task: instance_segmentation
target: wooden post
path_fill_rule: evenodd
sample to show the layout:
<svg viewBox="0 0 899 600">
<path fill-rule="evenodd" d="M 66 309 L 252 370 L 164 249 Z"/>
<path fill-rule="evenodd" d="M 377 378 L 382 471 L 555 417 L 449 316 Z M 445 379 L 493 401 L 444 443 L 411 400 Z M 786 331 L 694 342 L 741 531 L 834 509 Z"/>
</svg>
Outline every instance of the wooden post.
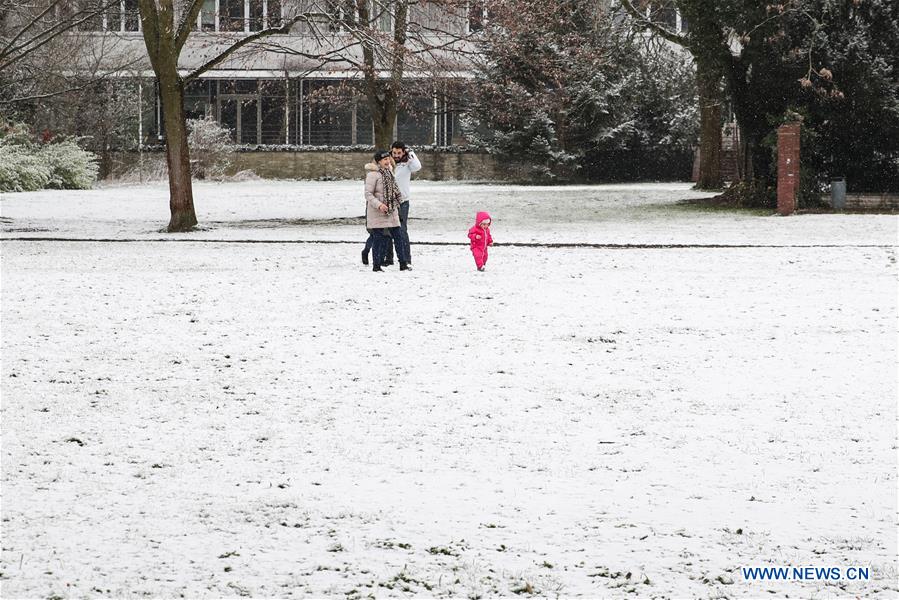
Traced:
<svg viewBox="0 0 899 600">
<path fill-rule="evenodd" d="M 799 185 L 800 161 L 800 137 L 801 123 L 786 123 L 778 128 L 778 157 L 777 180 L 777 207 L 778 213 L 784 216 L 792 214 L 797 209 L 797 194 Z"/>
</svg>

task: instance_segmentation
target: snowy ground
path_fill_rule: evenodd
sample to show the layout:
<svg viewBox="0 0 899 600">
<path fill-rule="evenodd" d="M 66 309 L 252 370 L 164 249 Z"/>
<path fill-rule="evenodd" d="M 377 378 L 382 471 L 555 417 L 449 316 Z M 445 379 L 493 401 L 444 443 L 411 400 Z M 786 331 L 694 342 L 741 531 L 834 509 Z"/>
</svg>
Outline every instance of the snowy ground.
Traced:
<svg viewBox="0 0 899 600">
<path fill-rule="evenodd" d="M 787 219 L 714 211 L 697 215 L 695 210 L 670 206 L 674 201 L 706 195 L 692 191 L 687 184 L 652 184 L 607 186 L 527 187 L 416 181 L 411 217 L 417 241 L 462 242 L 477 210 L 487 210 L 495 217 L 497 242 L 556 242 L 626 244 L 896 244 L 897 221 L 895 216 L 845 215 L 810 215 Z M 170 239 L 359 240 L 364 207 L 360 182 L 311 182 L 261 181 L 229 184 L 196 183 L 194 189 L 198 218 L 204 231 L 176 236 L 160 236 L 168 221 L 168 187 L 164 184 L 104 187 L 96 190 L 59 193 L 52 191 L 7 195 L 2 201 L 3 237 L 33 237 Z"/>
<path fill-rule="evenodd" d="M 477 207 L 493 212 L 497 243 L 689 244 L 690 248 L 591 248 L 495 247 L 485 273 L 476 273 L 466 246 L 418 245 L 414 272 L 373 274 L 359 264 L 359 244 L 162 243 L 152 240 L 363 240 L 357 183 L 255 183 L 197 186 L 201 232 L 167 237 L 165 187 L 154 186 L 8 195 L 2 199 L 2 544 L 1 597 L 529 597 L 897 597 L 897 308 L 896 217 L 871 215 L 757 216 L 680 208 L 671 202 L 696 195 L 683 185 L 532 188 L 416 182 L 411 230 L 415 241 L 462 241 Z M 868 566 L 868 582 L 746 582 L 742 566 Z M 23 241 L 11 238 L 44 237 L 140 239 L 130 243 Z"/>
</svg>

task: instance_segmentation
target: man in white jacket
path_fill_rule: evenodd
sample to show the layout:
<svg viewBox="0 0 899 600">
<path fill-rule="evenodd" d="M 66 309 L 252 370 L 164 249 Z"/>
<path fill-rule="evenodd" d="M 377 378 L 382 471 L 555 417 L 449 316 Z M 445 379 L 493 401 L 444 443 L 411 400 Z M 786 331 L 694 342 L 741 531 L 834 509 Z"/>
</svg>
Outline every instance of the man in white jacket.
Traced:
<svg viewBox="0 0 899 600">
<path fill-rule="evenodd" d="M 401 233 L 406 250 L 405 254 L 411 265 L 411 250 L 407 227 L 412 173 L 418 172 L 422 167 L 421 163 L 414 151 L 401 141 L 395 141 L 391 147 L 391 154 L 395 162 L 394 176 L 402 198 L 399 210 Z"/>
</svg>

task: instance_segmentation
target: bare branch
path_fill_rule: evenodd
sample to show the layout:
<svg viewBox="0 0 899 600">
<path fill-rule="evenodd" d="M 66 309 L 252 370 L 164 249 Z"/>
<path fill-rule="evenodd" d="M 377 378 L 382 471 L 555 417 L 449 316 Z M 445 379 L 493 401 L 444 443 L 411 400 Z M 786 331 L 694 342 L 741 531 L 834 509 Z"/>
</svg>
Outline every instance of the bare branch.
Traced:
<svg viewBox="0 0 899 600">
<path fill-rule="evenodd" d="M 90 11 L 82 11 L 75 14 L 83 14 L 82 18 L 74 18 L 59 21 L 52 26 L 34 35 L 26 41 L 16 46 L 11 45 L 17 40 L 29 29 L 36 24 L 39 17 L 29 22 L 9 44 L 0 53 L 0 71 L 39 49 L 63 34 L 76 28 L 93 18 L 107 9 L 116 0 L 110 0 Z M 40 14 L 44 17 L 47 13 L 47 9 Z"/>
<path fill-rule="evenodd" d="M 141 59 L 139 59 L 118 67 L 115 71 L 111 71 L 97 77 L 91 78 L 86 80 L 79 78 L 81 85 L 78 85 L 55 91 L 27 96 L 16 97 L 11 99 L 0 99 L 0 105 L 9 105 L 28 101 L 48 99 L 73 92 L 83 91 L 101 82 L 111 80 L 115 78 L 120 70 L 124 70 L 132 67 L 139 63 Z"/>
<path fill-rule="evenodd" d="M 203 0 L 191 0 L 191 3 L 185 12 L 184 18 L 178 27 L 175 39 L 175 48 L 179 50 L 183 47 L 193 27 L 196 23 L 203 4 Z"/>
<path fill-rule="evenodd" d="M 651 30 L 652 32 L 669 41 L 678 45 L 688 48 L 690 47 L 689 41 L 686 37 L 673 32 L 648 18 L 643 14 L 632 4 L 631 0 L 620 0 L 622 7 L 645 29 Z"/>
<path fill-rule="evenodd" d="M 13 47 L 18 40 L 30 29 L 34 26 L 58 5 L 61 0 L 54 0 L 40 13 L 32 18 L 28 23 L 21 27 L 19 31 L 4 47 L 0 52 L 0 60 L 14 51 Z"/>
<path fill-rule="evenodd" d="M 294 17 L 286 21 L 279 27 L 263 29 L 245 37 L 230 46 L 215 57 L 185 76 L 183 80 L 186 83 L 197 78 L 203 73 L 213 68 L 224 61 L 235 52 L 242 47 L 252 44 L 258 40 L 277 34 L 285 34 L 289 33 L 294 24 L 303 21 L 308 21 L 308 15 L 302 14 Z"/>
</svg>

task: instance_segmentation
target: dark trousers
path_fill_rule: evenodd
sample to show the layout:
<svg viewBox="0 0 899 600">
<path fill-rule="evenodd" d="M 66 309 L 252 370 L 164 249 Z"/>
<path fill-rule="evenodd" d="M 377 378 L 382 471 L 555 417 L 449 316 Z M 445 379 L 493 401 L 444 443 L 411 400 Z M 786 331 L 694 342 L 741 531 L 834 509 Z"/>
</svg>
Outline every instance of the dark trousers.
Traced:
<svg viewBox="0 0 899 600">
<path fill-rule="evenodd" d="M 366 241 L 363 251 L 363 254 L 367 256 L 373 248 L 376 241 L 376 235 L 372 232 L 376 230 L 369 230 L 370 232 L 369 236 Z M 394 258 L 393 246 L 388 242 L 383 258 L 383 264 L 393 264 Z"/>
<path fill-rule="evenodd" d="M 407 231 L 407 224 L 409 209 L 409 201 L 401 203 L 399 207 L 400 231 L 399 232 L 404 250 L 405 262 L 401 257 L 399 261 L 411 264 L 411 246 Z M 374 233 L 370 233 L 363 250 L 363 254 L 367 256 L 372 249 L 375 241 Z M 393 263 L 394 259 L 393 247 L 388 244 L 384 257 L 384 263 Z"/>
<path fill-rule="evenodd" d="M 404 253 L 407 263 L 411 263 L 411 247 L 407 229 L 407 225 L 409 210 L 409 202 L 405 201 L 400 204 L 399 209 L 399 214 L 401 233 L 401 237 L 404 248 Z"/>
<path fill-rule="evenodd" d="M 402 240 L 401 227 L 394 227 L 392 228 L 380 228 L 371 230 L 371 236 L 374 238 L 372 247 L 373 253 L 373 265 L 382 265 L 391 246 L 391 238 L 400 263 L 407 263 L 405 249 Z"/>
<path fill-rule="evenodd" d="M 369 253 L 373 248 L 376 241 L 376 235 L 372 232 L 375 230 L 369 230 L 369 236 L 366 241 L 363 251 L 363 255 L 367 257 Z M 394 261 L 392 245 L 388 244 L 387 249 L 383 258 L 383 264 L 393 264 Z"/>
</svg>

